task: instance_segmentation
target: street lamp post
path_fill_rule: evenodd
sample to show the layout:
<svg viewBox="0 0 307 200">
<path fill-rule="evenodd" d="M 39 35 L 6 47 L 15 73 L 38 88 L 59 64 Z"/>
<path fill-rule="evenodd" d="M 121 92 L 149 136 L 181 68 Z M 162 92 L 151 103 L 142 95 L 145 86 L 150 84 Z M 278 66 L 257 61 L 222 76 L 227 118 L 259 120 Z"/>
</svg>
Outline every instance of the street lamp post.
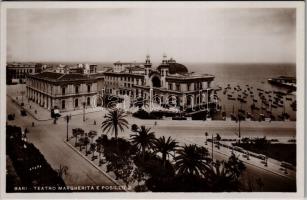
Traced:
<svg viewBox="0 0 307 200">
<path fill-rule="evenodd" d="M 209 117 L 209 89 L 207 88 L 206 92 L 207 90 L 207 117 Z"/>
<path fill-rule="evenodd" d="M 67 134 L 66 141 L 68 141 L 68 125 L 71 118 L 71 115 L 67 115 L 66 114 L 65 119 L 67 123 Z"/>
<path fill-rule="evenodd" d="M 213 151 L 214 145 L 214 141 L 213 132 L 212 135 L 212 164 L 213 162 Z"/>
<path fill-rule="evenodd" d="M 24 102 L 23 101 L 23 97 L 25 93 L 22 89 L 21 93 L 22 97 L 21 102 L 22 100 L 22 106 Z"/>
<path fill-rule="evenodd" d="M 83 120 L 85 123 L 85 107 L 86 103 L 85 102 L 81 103 L 83 104 Z"/>
<path fill-rule="evenodd" d="M 241 118 L 239 113 L 238 112 L 238 116 L 239 130 L 238 136 L 239 138 L 239 142 L 240 144 L 241 136 L 240 123 L 241 119 L 239 118 Z"/>
</svg>

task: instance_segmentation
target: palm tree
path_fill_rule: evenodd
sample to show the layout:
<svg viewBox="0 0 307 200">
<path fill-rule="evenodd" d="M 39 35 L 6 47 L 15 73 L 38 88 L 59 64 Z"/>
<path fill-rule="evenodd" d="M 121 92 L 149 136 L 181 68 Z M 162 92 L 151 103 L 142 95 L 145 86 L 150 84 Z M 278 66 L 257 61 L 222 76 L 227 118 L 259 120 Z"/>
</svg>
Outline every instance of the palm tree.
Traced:
<svg viewBox="0 0 307 200">
<path fill-rule="evenodd" d="M 147 149 L 152 148 L 156 138 L 155 137 L 154 132 L 150 132 L 150 129 L 152 128 L 146 128 L 145 126 L 141 126 L 140 129 L 137 130 L 137 134 L 134 134 L 130 136 L 131 138 L 132 144 L 136 146 L 139 150 L 141 150 L 143 157 L 144 158 L 146 150 Z"/>
<path fill-rule="evenodd" d="M 175 162 L 176 160 L 175 167 L 176 171 L 178 171 L 178 174 L 183 175 L 193 175 L 200 176 L 200 175 L 205 173 L 207 166 L 208 162 L 210 161 L 209 157 L 209 153 L 207 149 L 203 147 L 198 147 L 198 146 L 194 144 L 189 144 L 191 145 L 186 145 L 179 150 L 178 151 L 179 155 L 175 157 Z"/>
<path fill-rule="evenodd" d="M 159 152 L 162 154 L 162 163 L 164 168 L 166 164 L 166 159 L 167 155 L 170 155 L 172 151 L 175 151 L 178 146 L 176 141 L 174 140 L 170 137 L 168 137 L 167 141 L 166 139 L 164 136 L 161 137 L 155 140 L 154 144 L 154 148 L 156 153 Z"/>
<path fill-rule="evenodd" d="M 208 165 L 206 175 L 207 179 L 212 186 L 213 191 L 237 191 L 240 185 L 239 178 L 242 173 L 246 168 L 242 161 L 241 161 L 233 154 L 229 157 L 228 161 L 222 160 L 224 161 L 218 161 L 220 160 L 215 161 L 214 165 Z"/>
<path fill-rule="evenodd" d="M 114 109 L 114 110 L 109 111 L 109 113 L 105 115 L 105 119 L 106 118 L 102 123 L 101 127 L 103 132 L 107 131 L 108 133 L 111 129 L 113 133 L 114 131 L 115 138 L 117 141 L 118 134 L 118 130 L 123 131 L 124 131 L 124 128 L 128 128 L 128 121 L 125 119 L 127 115 L 125 115 L 123 111 L 118 109 Z"/>
</svg>

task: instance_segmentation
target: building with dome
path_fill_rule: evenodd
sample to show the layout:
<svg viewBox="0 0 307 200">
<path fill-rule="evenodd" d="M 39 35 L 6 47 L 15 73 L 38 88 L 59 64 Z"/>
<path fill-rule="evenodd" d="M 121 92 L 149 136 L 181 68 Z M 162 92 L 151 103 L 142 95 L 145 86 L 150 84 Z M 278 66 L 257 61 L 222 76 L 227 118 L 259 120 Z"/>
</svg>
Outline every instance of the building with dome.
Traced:
<svg viewBox="0 0 307 200">
<path fill-rule="evenodd" d="M 130 102 L 140 101 L 140 100 L 149 102 L 149 106 L 154 105 L 170 105 L 179 108 L 183 110 L 195 106 L 204 104 L 208 106 L 214 102 L 213 93 L 215 89 L 210 86 L 214 79 L 214 75 L 204 74 L 198 74 L 188 71 L 188 68 L 182 64 L 178 63 L 172 58 L 168 59 L 164 56 L 162 62 L 155 68 L 153 67 L 149 56 L 147 56 L 145 62 L 115 62 L 112 68 L 100 73 L 90 73 L 86 74 L 73 71 L 75 73 L 68 73 L 53 71 L 45 71 L 41 73 L 27 76 L 27 97 L 41 106 L 49 110 L 54 109 L 58 109 L 61 111 L 67 111 L 98 106 L 103 105 L 103 97 L 110 97 L 114 96 L 123 99 L 129 99 Z"/>
<path fill-rule="evenodd" d="M 207 104 L 212 103 L 214 89 L 210 86 L 215 77 L 213 75 L 205 74 L 198 74 L 188 71 L 188 68 L 182 64 L 178 63 L 172 58 L 168 59 L 164 54 L 162 61 L 159 66 L 155 68 L 153 66 L 148 55 L 144 63 L 126 63 L 116 62 L 113 69 L 104 73 L 104 94 L 114 95 L 121 97 L 129 96 L 133 99 L 138 99 L 151 100 L 155 103 L 162 104 L 170 104 L 186 108 L 202 104 Z"/>
</svg>

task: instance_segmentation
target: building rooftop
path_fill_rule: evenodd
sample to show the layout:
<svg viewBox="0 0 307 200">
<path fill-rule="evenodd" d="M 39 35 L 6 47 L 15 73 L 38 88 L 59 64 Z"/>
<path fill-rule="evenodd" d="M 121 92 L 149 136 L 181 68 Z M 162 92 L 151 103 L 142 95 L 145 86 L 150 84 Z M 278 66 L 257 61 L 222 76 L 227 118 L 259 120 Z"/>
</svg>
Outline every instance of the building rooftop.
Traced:
<svg viewBox="0 0 307 200">
<path fill-rule="evenodd" d="M 176 61 L 171 60 L 168 62 L 163 63 L 157 67 L 157 71 L 158 69 L 159 71 L 163 68 L 168 68 L 169 72 L 169 74 L 184 74 L 188 73 L 188 71 L 187 67 L 182 64 L 178 63 L 174 62 Z"/>
<path fill-rule="evenodd" d="M 83 74 L 75 73 L 65 74 L 53 72 L 44 72 L 39 74 L 33 75 L 30 76 L 32 77 L 46 80 L 53 81 L 63 81 L 80 80 L 86 80 L 92 78 L 94 78 Z"/>
</svg>

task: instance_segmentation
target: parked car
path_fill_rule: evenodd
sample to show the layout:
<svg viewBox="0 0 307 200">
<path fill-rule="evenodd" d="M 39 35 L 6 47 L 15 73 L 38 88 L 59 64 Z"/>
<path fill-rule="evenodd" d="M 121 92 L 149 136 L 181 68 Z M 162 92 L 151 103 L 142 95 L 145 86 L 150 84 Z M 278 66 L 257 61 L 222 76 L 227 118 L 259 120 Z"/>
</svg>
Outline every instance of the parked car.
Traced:
<svg viewBox="0 0 307 200">
<path fill-rule="evenodd" d="M 21 112 L 21 116 L 27 116 L 27 113 L 25 109 L 22 109 Z"/>
<path fill-rule="evenodd" d="M 291 170 L 295 170 L 295 168 L 291 163 L 283 162 L 285 161 L 281 162 L 281 165 L 280 166 Z"/>
<path fill-rule="evenodd" d="M 11 121 L 15 119 L 15 114 L 8 114 L 8 120 Z"/>
</svg>

